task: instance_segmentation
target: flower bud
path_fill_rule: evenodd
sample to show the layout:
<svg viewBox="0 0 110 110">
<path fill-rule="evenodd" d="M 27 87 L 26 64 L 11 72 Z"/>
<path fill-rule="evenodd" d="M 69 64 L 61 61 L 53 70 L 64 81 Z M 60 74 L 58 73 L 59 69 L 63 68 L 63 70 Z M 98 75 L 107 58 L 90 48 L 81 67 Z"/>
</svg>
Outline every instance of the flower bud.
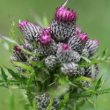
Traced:
<svg viewBox="0 0 110 110">
<path fill-rule="evenodd" d="M 56 55 L 59 60 L 61 63 L 72 62 L 78 63 L 80 60 L 80 56 L 78 52 L 76 52 L 73 50 L 71 48 L 68 44 L 61 43 L 57 45 L 59 46 L 58 47 L 57 54 Z"/>
<path fill-rule="evenodd" d="M 88 40 L 88 36 L 86 34 L 82 33 L 80 33 L 79 36 L 74 36 L 69 39 L 68 43 L 71 47 L 72 49 L 80 53 L 80 55 L 84 47 L 87 40 Z"/>
<path fill-rule="evenodd" d="M 50 29 L 44 29 L 39 39 L 40 43 L 45 45 L 50 43 L 52 39 L 51 38 Z"/>
<path fill-rule="evenodd" d="M 18 46 L 14 46 L 13 53 L 12 57 L 11 58 L 12 61 L 25 62 L 27 61 L 27 59 L 25 55 L 22 51 L 20 47 Z"/>
<path fill-rule="evenodd" d="M 94 55 L 96 52 L 99 46 L 99 41 L 95 40 L 88 40 L 86 43 L 84 48 L 88 50 L 89 54 L 90 57 Z"/>
<path fill-rule="evenodd" d="M 95 65 L 93 65 L 87 68 L 85 68 L 85 76 L 87 77 L 91 77 L 89 78 L 95 79 L 99 72 L 99 67 L 96 63 Z"/>
<path fill-rule="evenodd" d="M 57 49 L 57 45 L 55 41 L 52 39 L 51 38 L 51 42 L 45 45 L 41 43 L 38 43 L 38 48 L 36 50 L 38 51 L 35 51 L 42 55 L 45 56 L 52 55 L 56 54 Z"/>
<path fill-rule="evenodd" d="M 79 28 L 81 27 L 76 26 L 76 30 L 75 34 L 78 35 L 82 33 L 81 29 Z"/>
<path fill-rule="evenodd" d="M 26 20 L 22 21 L 21 21 L 18 26 L 23 34 L 25 38 L 28 42 L 37 41 L 38 41 L 39 36 L 42 30 L 42 28 L 40 27 L 41 26 L 35 25 L 31 23 Z"/>
<path fill-rule="evenodd" d="M 51 55 L 49 56 L 45 59 L 45 63 L 46 67 L 50 70 L 54 69 L 57 65 L 58 64 L 58 60 L 57 57 L 53 56 L 55 55 Z"/>
<path fill-rule="evenodd" d="M 49 94 L 47 93 L 45 93 L 36 97 L 36 103 L 37 107 L 36 105 L 36 110 L 46 110 L 51 102 L 50 103 L 51 99 L 51 98 Z M 60 102 L 59 98 L 53 98 L 51 108 L 51 110 L 57 110 Z"/>
<path fill-rule="evenodd" d="M 63 63 L 61 69 L 62 73 L 64 73 L 66 75 L 73 76 L 77 74 L 78 74 L 78 65 L 72 62 L 70 63 Z"/>
</svg>

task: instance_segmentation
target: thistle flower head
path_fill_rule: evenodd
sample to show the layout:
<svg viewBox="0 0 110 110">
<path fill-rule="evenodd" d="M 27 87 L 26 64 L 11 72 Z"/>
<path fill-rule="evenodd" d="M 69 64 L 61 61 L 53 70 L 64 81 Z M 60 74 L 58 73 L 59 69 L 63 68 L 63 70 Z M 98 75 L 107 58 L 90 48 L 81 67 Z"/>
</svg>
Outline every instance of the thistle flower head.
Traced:
<svg viewBox="0 0 110 110">
<path fill-rule="evenodd" d="M 24 37 L 27 42 L 29 42 L 38 41 L 39 37 L 40 33 L 41 35 L 42 28 L 38 25 L 32 24 L 34 23 L 29 22 L 26 20 L 22 21 L 18 24 L 18 26 Z"/>
<path fill-rule="evenodd" d="M 79 38 L 83 41 L 87 41 L 88 39 L 88 35 L 84 33 L 80 33 L 79 36 Z"/>
<path fill-rule="evenodd" d="M 58 43 L 58 52 L 64 52 L 64 53 L 69 51 L 71 48 L 68 44 L 64 43 L 60 43 L 59 45 Z"/>
<path fill-rule="evenodd" d="M 58 63 L 58 62 L 57 58 L 53 55 L 48 56 L 45 60 L 45 64 L 47 68 L 51 70 L 55 68 Z"/>
<path fill-rule="evenodd" d="M 50 29 L 48 28 L 49 29 L 44 29 L 39 39 L 40 43 L 43 44 L 49 44 L 50 43 L 52 39 L 51 38 Z"/>
<path fill-rule="evenodd" d="M 23 48 L 29 51 L 32 51 L 33 49 L 33 45 L 27 42 L 26 41 L 23 45 Z"/>
<path fill-rule="evenodd" d="M 28 21 L 26 20 L 21 21 L 18 25 L 18 27 L 22 30 L 28 23 Z"/>
<path fill-rule="evenodd" d="M 64 43 L 60 43 L 58 46 L 57 54 L 56 55 L 58 59 L 61 63 L 63 63 L 72 62 L 70 61 L 77 63 L 80 61 L 80 54 L 77 52 L 73 50 L 72 49 L 69 45 Z"/>
<path fill-rule="evenodd" d="M 68 75 L 72 76 L 77 74 L 78 70 L 78 65 L 72 62 L 70 63 L 63 63 L 61 69 L 62 73 L 66 74 L 64 75 Z"/>
<path fill-rule="evenodd" d="M 27 57 L 26 59 L 25 53 L 23 53 L 20 47 L 16 45 L 15 45 L 13 49 L 13 54 L 11 58 L 11 61 L 16 61 L 23 62 L 27 62 Z"/>
<path fill-rule="evenodd" d="M 79 35 L 81 32 L 82 34 L 82 31 L 80 27 L 78 26 L 76 26 L 76 33 L 74 34 Z"/>
<path fill-rule="evenodd" d="M 98 40 L 95 39 L 93 40 L 96 45 L 99 46 L 99 44 L 100 44 Z"/>
<path fill-rule="evenodd" d="M 36 95 L 36 99 L 37 105 L 36 103 L 37 106 L 36 107 L 37 109 L 35 110 L 46 110 L 47 109 L 49 105 L 51 100 L 51 96 L 47 93 L 44 93 L 44 94 L 37 96 Z M 59 98 L 54 98 L 52 102 L 52 105 L 50 110 L 57 110 L 59 105 Z"/>
<path fill-rule="evenodd" d="M 56 20 L 60 22 L 60 21 L 63 22 L 71 22 L 76 20 L 76 12 L 68 8 L 66 8 L 63 6 L 59 7 L 58 7 L 55 14 L 55 20 Z"/>
<path fill-rule="evenodd" d="M 70 48 L 68 44 L 64 44 L 63 42 L 62 47 L 62 49 L 65 51 L 69 50 Z"/>
<path fill-rule="evenodd" d="M 21 52 L 21 48 L 19 46 L 15 45 L 14 47 L 14 51 L 17 52 Z"/>
<path fill-rule="evenodd" d="M 56 20 L 60 22 L 71 22 L 75 20 L 76 20 L 76 12 L 70 9 L 65 7 L 66 3 L 67 5 L 68 0 L 66 0 L 64 4 L 56 9 L 55 17 L 55 21 Z"/>
<path fill-rule="evenodd" d="M 87 49 L 89 53 L 89 57 L 93 56 L 96 52 L 99 46 L 99 41 L 95 39 L 93 40 L 88 40 L 85 45 L 84 49 Z"/>
</svg>

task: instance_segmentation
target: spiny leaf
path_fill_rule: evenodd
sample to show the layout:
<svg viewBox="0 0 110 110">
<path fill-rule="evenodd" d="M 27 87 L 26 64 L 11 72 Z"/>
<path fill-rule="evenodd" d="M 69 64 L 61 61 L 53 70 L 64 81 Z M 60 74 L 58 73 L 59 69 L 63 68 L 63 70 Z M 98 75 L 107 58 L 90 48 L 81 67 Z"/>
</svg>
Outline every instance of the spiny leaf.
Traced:
<svg viewBox="0 0 110 110">
<path fill-rule="evenodd" d="M 37 107 L 36 102 L 36 96 L 33 101 L 33 110 L 36 110 L 36 105 Z"/>
<path fill-rule="evenodd" d="M 12 39 L 16 39 L 15 30 L 15 22 L 13 20 L 11 23 L 10 32 L 11 33 L 9 33 Z"/>
<path fill-rule="evenodd" d="M 8 37 L 2 36 L 3 39 L 13 44 L 18 45 L 19 45 L 16 41 Z"/>
<path fill-rule="evenodd" d="M 3 68 L 1 68 L 1 72 L 3 80 L 5 80 L 7 83 L 7 77 L 8 77 L 5 72 Z"/>
<path fill-rule="evenodd" d="M 30 72 L 33 71 L 33 68 L 29 65 L 19 62 L 13 61 L 12 63 L 16 66 L 20 67 L 25 70 L 30 71 Z"/>
<path fill-rule="evenodd" d="M 106 89 L 98 91 L 97 92 L 98 95 L 109 93 L 110 93 L 110 88 Z"/>
<path fill-rule="evenodd" d="M 95 90 L 99 89 L 101 87 L 102 79 L 102 75 L 97 82 L 95 86 Z"/>
<path fill-rule="evenodd" d="M 25 49 L 14 40 L 8 37 L 2 36 L 2 40 L 3 39 L 8 42 L 15 45 L 19 46 L 21 49 L 23 51 L 27 54 L 34 56 L 35 54 L 30 52 Z"/>
<path fill-rule="evenodd" d="M 93 80 L 91 78 L 83 76 L 76 78 L 75 81 L 87 81 L 91 82 Z"/>
<path fill-rule="evenodd" d="M 102 53 L 101 57 L 103 57 L 107 54 L 108 50 L 106 48 Z"/>
<path fill-rule="evenodd" d="M 92 99 L 87 98 L 87 101 L 94 106 L 95 110 L 96 108 L 96 103 L 95 105 L 94 101 L 90 100 Z"/>
<path fill-rule="evenodd" d="M 67 103 L 69 100 L 69 93 L 66 93 L 64 96 L 64 103 Z"/>
<path fill-rule="evenodd" d="M 82 59 L 89 63 L 91 63 L 91 62 L 88 58 L 81 56 Z"/>
<path fill-rule="evenodd" d="M 20 74 L 16 72 L 15 72 L 11 69 L 6 67 L 6 68 L 13 78 L 18 79 L 20 79 Z"/>
<path fill-rule="evenodd" d="M 43 23 L 45 27 L 49 26 L 49 23 L 47 17 L 43 17 Z"/>
</svg>

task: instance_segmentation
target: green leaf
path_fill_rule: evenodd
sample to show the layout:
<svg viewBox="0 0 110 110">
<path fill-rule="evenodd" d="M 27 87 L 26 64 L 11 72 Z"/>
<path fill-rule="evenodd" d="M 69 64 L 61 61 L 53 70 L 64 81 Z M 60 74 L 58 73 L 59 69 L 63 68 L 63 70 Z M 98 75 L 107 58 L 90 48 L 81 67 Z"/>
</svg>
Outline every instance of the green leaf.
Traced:
<svg viewBox="0 0 110 110">
<path fill-rule="evenodd" d="M 7 51 L 8 50 L 10 49 L 10 48 L 8 43 L 6 42 L 4 42 L 3 45 Z"/>
<path fill-rule="evenodd" d="M 89 63 L 91 63 L 91 62 L 88 58 L 81 56 L 82 59 Z"/>
<path fill-rule="evenodd" d="M 44 16 L 43 19 L 43 23 L 45 27 L 49 26 L 49 23 L 47 17 Z"/>
<path fill-rule="evenodd" d="M 102 75 L 97 82 L 95 86 L 95 90 L 99 89 L 101 87 L 102 79 Z"/>
<path fill-rule="evenodd" d="M 36 62 L 36 67 L 39 68 L 39 69 L 44 67 L 43 61 L 39 62 Z"/>
<path fill-rule="evenodd" d="M 1 72 L 3 80 L 7 81 L 7 77 L 8 77 L 5 72 L 3 68 L 1 68 Z"/>
<path fill-rule="evenodd" d="M 36 96 L 33 101 L 33 110 L 36 110 L 36 105 L 37 107 L 36 102 Z"/>
<path fill-rule="evenodd" d="M 87 98 L 87 101 L 94 106 L 95 110 L 96 108 L 96 103 L 95 105 L 94 101 L 90 100 L 92 99 Z"/>
<path fill-rule="evenodd" d="M 9 100 L 10 104 L 9 102 L 9 110 L 15 110 L 15 106 L 14 95 L 12 92 Z"/>
<path fill-rule="evenodd" d="M 21 49 L 23 51 L 28 54 L 33 56 L 35 54 L 28 51 L 25 49 L 14 40 L 8 37 L 2 36 L 3 39 L 12 44 L 19 46 Z"/>
<path fill-rule="evenodd" d="M 13 71 L 13 70 L 6 67 L 6 68 L 13 78 L 18 79 L 20 79 L 20 74 L 16 72 Z"/>
<path fill-rule="evenodd" d="M 110 93 L 110 88 L 106 89 L 97 91 L 98 96 L 99 95 L 103 94 Z"/>
<path fill-rule="evenodd" d="M 106 48 L 102 53 L 101 57 L 105 57 L 108 51 Z"/>
<path fill-rule="evenodd" d="M 64 95 L 64 103 L 67 103 L 68 102 L 70 97 L 68 96 L 71 94 L 67 93 Z"/>
<path fill-rule="evenodd" d="M 16 28 L 15 23 L 14 21 L 11 21 L 10 33 L 9 33 L 12 39 L 16 39 L 15 30 L 15 26 Z"/>
<path fill-rule="evenodd" d="M 83 76 L 76 78 L 75 81 L 87 81 L 91 82 L 93 80 L 91 78 Z"/>
<path fill-rule="evenodd" d="M 16 66 L 20 67 L 25 70 L 30 71 L 30 72 L 34 70 L 33 69 L 30 65 L 25 64 L 21 62 L 19 62 L 13 61 L 12 63 Z"/>
<path fill-rule="evenodd" d="M 18 43 L 14 40 L 8 37 L 3 36 L 2 38 L 7 41 L 13 44 L 18 45 Z"/>
<path fill-rule="evenodd" d="M 49 106 L 48 104 L 47 110 L 51 110 L 53 102 L 53 99 L 51 97 L 50 101 Z"/>
</svg>

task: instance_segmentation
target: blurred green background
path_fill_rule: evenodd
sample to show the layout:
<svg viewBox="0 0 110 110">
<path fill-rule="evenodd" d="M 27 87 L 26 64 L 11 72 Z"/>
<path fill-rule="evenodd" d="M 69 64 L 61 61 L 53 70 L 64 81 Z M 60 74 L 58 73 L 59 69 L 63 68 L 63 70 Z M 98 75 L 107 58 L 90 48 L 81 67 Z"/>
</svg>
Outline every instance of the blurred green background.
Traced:
<svg viewBox="0 0 110 110">
<path fill-rule="evenodd" d="M 76 10 L 78 16 L 77 25 L 78 25 L 86 32 L 87 32 L 90 37 L 90 38 L 97 39 L 100 41 L 100 47 L 99 52 L 103 51 L 107 47 L 110 53 L 110 46 L 109 48 L 110 42 L 110 0 L 69 0 L 68 6 Z M 17 24 L 20 18 L 21 20 L 26 19 L 27 19 L 31 21 L 32 22 L 37 22 L 37 18 L 35 17 L 39 16 L 42 19 L 45 15 L 48 19 L 50 23 L 53 18 L 56 7 L 60 6 L 63 2 L 65 0 L 0 0 L 0 35 L 10 36 L 9 33 L 12 21 L 15 21 L 16 25 L 17 37 L 20 37 L 21 35 L 18 30 L 17 28 Z M 21 98 L 21 96 L 18 90 L 14 90 L 14 96 L 8 89 L 2 88 L 0 86 L 0 110 L 23 110 L 23 106 L 20 100 Z M 99 96 L 97 100 L 96 101 L 96 110 L 110 110 L 110 95 L 108 94 L 106 95 Z M 3 46 L 0 43 L 0 63 L 6 65 L 10 66 L 9 59 L 10 54 L 9 54 L 7 50 L 5 50 Z M 104 74 L 104 77 L 106 81 L 106 87 L 109 87 L 110 83 L 109 79 L 110 77 L 110 75 L 109 70 L 110 72 L 109 66 L 104 64 L 101 69 L 101 74 Z M 94 110 L 91 105 L 87 106 L 89 105 L 87 104 L 80 110 Z M 15 106 L 14 109 L 11 108 L 10 105 Z"/>
</svg>

